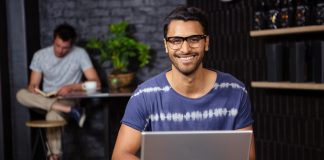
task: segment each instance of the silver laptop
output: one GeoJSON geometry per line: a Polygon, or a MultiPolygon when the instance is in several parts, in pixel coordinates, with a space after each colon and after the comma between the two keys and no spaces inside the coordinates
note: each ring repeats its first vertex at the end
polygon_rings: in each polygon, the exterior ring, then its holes
{"type": "Polygon", "coordinates": [[[141,160],[248,160],[249,156],[250,144],[252,135],[252,131],[236,131],[185,131],[151,132],[142,132],[141,155],[141,160]]]}

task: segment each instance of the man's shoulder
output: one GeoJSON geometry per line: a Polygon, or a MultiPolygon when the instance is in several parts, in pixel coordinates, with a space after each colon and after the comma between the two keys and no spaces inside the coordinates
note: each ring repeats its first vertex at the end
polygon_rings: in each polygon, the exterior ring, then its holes
{"type": "Polygon", "coordinates": [[[221,72],[222,71],[217,71],[217,81],[215,85],[215,88],[221,89],[230,88],[234,89],[238,89],[242,91],[247,92],[245,86],[245,84],[235,77],[229,73],[221,72]]]}
{"type": "Polygon", "coordinates": [[[234,83],[238,83],[242,85],[244,84],[237,78],[231,74],[229,73],[218,71],[217,70],[217,75],[219,79],[218,78],[217,82],[223,82],[234,83]]]}
{"type": "Polygon", "coordinates": [[[87,53],[85,49],[81,47],[77,46],[73,46],[72,50],[71,51],[72,53],[79,54],[83,54],[87,53]]]}
{"type": "Polygon", "coordinates": [[[156,86],[161,86],[165,85],[165,72],[161,72],[163,73],[160,73],[146,80],[138,86],[140,87],[138,88],[142,88],[155,86],[158,87],[156,86]]]}
{"type": "Polygon", "coordinates": [[[48,57],[53,55],[54,53],[53,46],[48,46],[46,47],[45,47],[41,49],[40,49],[34,53],[34,58],[39,60],[40,59],[45,59],[43,58],[47,59],[48,57]]]}
{"type": "Polygon", "coordinates": [[[73,48],[74,50],[79,51],[84,51],[85,53],[85,49],[79,46],[74,45],[73,48]]]}
{"type": "Polygon", "coordinates": [[[168,83],[167,82],[165,75],[166,72],[163,72],[145,81],[138,86],[133,95],[133,97],[143,94],[152,93],[166,92],[170,90],[170,87],[168,83]]]}
{"type": "Polygon", "coordinates": [[[44,54],[55,51],[53,50],[53,46],[51,45],[40,49],[38,51],[37,50],[35,54],[44,54]]]}

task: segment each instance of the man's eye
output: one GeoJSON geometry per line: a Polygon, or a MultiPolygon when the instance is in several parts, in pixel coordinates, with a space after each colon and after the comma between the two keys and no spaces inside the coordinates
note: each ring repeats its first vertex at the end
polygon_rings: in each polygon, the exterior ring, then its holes
{"type": "Polygon", "coordinates": [[[199,42],[200,41],[200,37],[192,37],[188,39],[190,40],[188,41],[193,42],[199,42]]]}
{"type": "Polygon", "coordinates": [[[172,44],[181,44],[182,43],[182,39],[178,38],[173,38],[169,40],[172,44]]]}

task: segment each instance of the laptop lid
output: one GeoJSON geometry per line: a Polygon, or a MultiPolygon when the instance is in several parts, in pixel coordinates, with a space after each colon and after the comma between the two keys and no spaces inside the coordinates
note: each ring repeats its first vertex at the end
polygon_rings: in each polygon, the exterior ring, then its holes
{"type": "Polygon", "coordinates": [[[249,154],[252,131],[237,131],[182,131],[148,132],[142,132],[141,155],[141,160],[216,160],[249,160],[249,154]]]}

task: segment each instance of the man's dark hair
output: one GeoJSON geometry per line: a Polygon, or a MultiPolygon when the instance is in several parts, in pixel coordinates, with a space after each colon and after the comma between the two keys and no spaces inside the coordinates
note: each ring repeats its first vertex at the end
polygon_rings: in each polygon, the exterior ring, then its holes
{"type": "Polygon", "coordinates": [[[77,35],[75,31],[74,27],[73,27],[70,25],[66,23],[58,25],[56,28],[55,28],[53,37],[54,39],[58,36],[59,37],[64,41],[71,41],[72,45],[75,42],[77,35]]]}
{"type": "Polygon", "coordinates": [[[176,8],[165,18],[164,23],[164,37],[168,36],[167,35],[169,25],[172,20],[176,20],[191,21],[189,20],[197,21],[202,25],[204,34],[208,35],[208,25],[207,14],[200,9],[195,7],[180,6],[176,8]]]}

